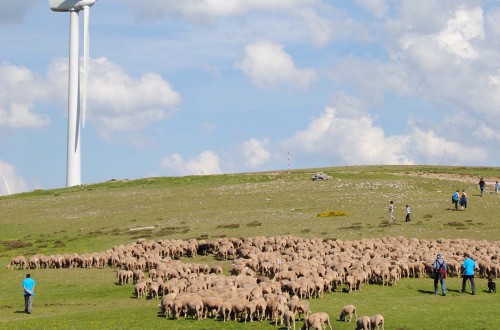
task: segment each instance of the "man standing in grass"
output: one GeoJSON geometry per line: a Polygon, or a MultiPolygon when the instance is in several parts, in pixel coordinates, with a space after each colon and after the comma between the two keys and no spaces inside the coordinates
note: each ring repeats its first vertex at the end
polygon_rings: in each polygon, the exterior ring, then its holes
{"type": "Polygon", "coordinates": [[[395,223],[394,210],[394,205],[392,200],[391,200],[388,207],[389,213],[389,222],[393,222],[394,221],[395,223]]]}
{"type": "Polygon", "coordinates": [[[447,271],[447,267],[446,263],[442,257],[442,256],[439,252],[436,259],[433,264],[434,276],[434,291],[437,296],[438,292],[438,286],[437,288],[438,281],[440,282],[441,286],[442,295],[446,297],[446,289],[445,282],[447,271]]]}
{"type": "Polygon", "coordinates": [[[471,259],[469,255],[470,254],[466,253],[464,255],[465,259],[462,265],[464,272],[462,284],[462,288],[461,292],[464,293],[466,288],[466,284],[467,280],[470,280],[471,284],[472,295],[475,295],[476,290],[475,286],[474,277],[474,270],[476,266],[476,264],[472,258],[471,259]]]}
{"type": "Polygon", "coordinates": [[[410,218],[411,210],[409,205],[406,205],[406,217],[405,222],[409,222],[410,220],[410,218]]]}
{"type": "Polygon", "coordinates": [[[27,274],[25,279],[23,281],[23,286],[25,302],[25,312],[29,314],[31,314],[32,310],[33,299],[35,286],[35,282],[30,276],[30,274],[27,274]]]}

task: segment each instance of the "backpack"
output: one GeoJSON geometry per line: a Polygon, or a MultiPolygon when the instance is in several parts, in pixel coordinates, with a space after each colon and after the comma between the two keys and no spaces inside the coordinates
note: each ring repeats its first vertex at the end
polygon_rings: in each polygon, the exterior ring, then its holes
{"type": "Polygon", "coordinates": [[[457,193],[455,192],[452,196],[452,202],[457,202],[459,199],[459,197],[457,193]]]}
{"type": "Polygon", "coordinates": [[[439,267],[434,269],[435,273],[435,277],[436,275],[438,279],[441,278],[445,279],[447,278],[447,274],[446,269],[444,266],[444,260],[442,264],[436,261],[439,267]]]}

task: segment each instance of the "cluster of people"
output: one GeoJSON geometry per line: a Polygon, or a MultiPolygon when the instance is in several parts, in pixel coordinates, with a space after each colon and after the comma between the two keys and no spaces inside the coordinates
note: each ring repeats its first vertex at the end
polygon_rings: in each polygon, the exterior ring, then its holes
{"type": "Polygon", "coordinates": [[[466,190],[462,190],[462,193],[459,193],[459,190],[456,190],[452,196],[452,202],[454,205],[454,209],[457,210],[459,205],[461,210],[465,210],[467,209],[467,205],[468,197],[466,192],[464,191],[466,190]]]}
{"type": "MultiPolygon", "coordinates": [[[[395,222],[396,220],[394,214],[394,204],[392,200],[389,203],[388,209],[389,211],[389,222],[395,222]]],[[[411,219],[410,220],[411,213],[411,209],[409,205],[407,203],[406,208],[406,215],[405,222],[409,222],[411,219]]]]}
{"type": "MultiPolygon", "coordinates": [[[[439,252],[436,259],[433,264],[434,292],[437,296],[438,292],[438,283],[440,283],[442,295],[446,297],[446,289],[445,280],[447,276],[447,265],[445,261],[439,252]]],[[[462,287],[461,292],[464,293],[466,292],[467,281],[470,281],[471,285],[471,289],[472,295],[476,295],[476,289],[474,279],[474,270],[476,266],[475,262],[468,253],[464,253],[464,260],[462,264],[463,274],[462,287]]]]}

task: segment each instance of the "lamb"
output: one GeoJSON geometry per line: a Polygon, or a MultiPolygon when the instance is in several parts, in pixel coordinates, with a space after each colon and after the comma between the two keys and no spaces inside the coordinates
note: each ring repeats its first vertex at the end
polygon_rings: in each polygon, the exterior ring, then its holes
{"type": "Polygon", "coordinates": [[[381,326],[381,329],[384,330],[384,319],[383,315],[379,314],[376,314],[370,318],[371,324],[371,328],[374,330],[375,328],[378,330],[379,330],[379,326],[381,326]]]}
{"type": "Polygon", "coordinates": [[[371,325],[371,321],[370,317],[366,316],[362,316],[358,318],[356,322],[356,326],[355,330],[372,330],[371,325]]]}
{"type": "Polygon", "coordinates": [[[357,319],[356,307],[354,305],[350,304],[349,305],[345,305],[342,309],[342,310],[339,316],[339,320],[342,321],[347,322],[347,316],[349,316],[349,322],[353,321],[352,320],[352,316],[355,315],[356,319],[357,319]]]}

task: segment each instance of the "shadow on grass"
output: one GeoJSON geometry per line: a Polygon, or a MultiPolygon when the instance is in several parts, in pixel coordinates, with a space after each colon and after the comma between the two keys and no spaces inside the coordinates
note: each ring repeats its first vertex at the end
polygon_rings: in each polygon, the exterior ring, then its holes
{"type": "Polygon", "coordinates": [[[434,291],[426,290],[419,289],[418,292],[425,294],[435,294],[435,293],[434,291]]]}

